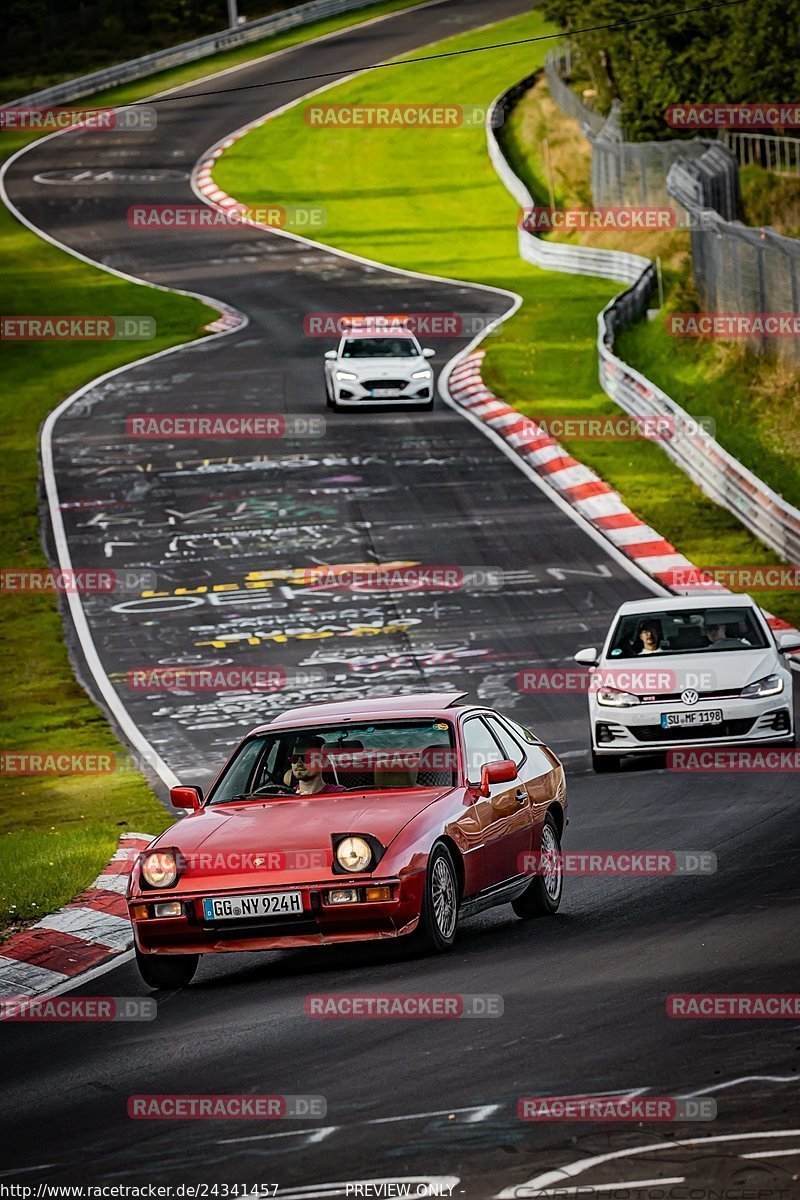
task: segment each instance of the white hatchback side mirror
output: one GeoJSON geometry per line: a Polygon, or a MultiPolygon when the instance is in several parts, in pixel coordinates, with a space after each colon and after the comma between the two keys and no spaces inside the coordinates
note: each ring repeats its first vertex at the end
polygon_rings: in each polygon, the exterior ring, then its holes
{"type": "Polygon", "coordinates": [[[427,359],[434,357],[436,352],[433,348],[424,348],[422,351],[423,356],[427,359]]]}
{"type": "Polygon", "coordinates": [[[324,357],[327,360],[335,360],[338,356],[336,350],[329,350],[325,352],[324,357]]]}
{"type": "Polygon", "coordinates": [[[781,650],[785,652],[796,650],[800,650],[800,637],[796,631],[787,630],[778,634],[778,645],[781,650]]]}
{"type": "Polygon", "coordinates": [[[580,649],[574,656],[574,661],[581,665],[590,666],[596,666],[598,662],[598,651],[595,647],[580,649]]]}

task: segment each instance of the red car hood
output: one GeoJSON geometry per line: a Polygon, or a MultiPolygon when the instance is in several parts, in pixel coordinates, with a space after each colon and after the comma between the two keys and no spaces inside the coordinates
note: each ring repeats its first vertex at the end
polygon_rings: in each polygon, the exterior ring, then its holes
{"type": "Polygon", "coordinates": [[[220,887],[308,882],[331,877],[332,848],[331,833],[371,834],[386,848],[411,818],[452,789],[425,789],[402,791],[337,794],[211,805],[189,816],[161,835],[151,848],[172,847],[180,851],[185,861],[177,889],[190,890],[213,883],[220,887]]]}

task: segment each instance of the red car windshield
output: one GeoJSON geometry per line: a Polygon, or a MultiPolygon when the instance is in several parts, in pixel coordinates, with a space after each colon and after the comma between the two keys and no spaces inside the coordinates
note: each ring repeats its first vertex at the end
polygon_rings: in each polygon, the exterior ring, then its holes
{"type": "Polygon", "coordinates": [[[246,799],[260,799],[293,794],[325,794],[342,791],[387,791],[414,788],[439,788],[456,786],[457,768],[452,727],[445,721],[427,719],[418,721],[364,723],[360,725],[305,727],[263,733],[247,740],[234,755],[208,800],[211,805],[246,799]]]}

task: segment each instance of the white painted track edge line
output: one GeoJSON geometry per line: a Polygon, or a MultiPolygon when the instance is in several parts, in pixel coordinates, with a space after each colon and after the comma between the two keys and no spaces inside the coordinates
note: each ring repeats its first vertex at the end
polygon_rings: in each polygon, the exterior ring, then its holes
{"type": "Polygon", "coordinates": [[[619,1159],[666,1150],[701,1145],[795,1136],[800,1134],[800,1129],[778,1130],[707,1136],[685,1139],[667,1139],[659,1143],[631,1147],[574,1161],[561,1168],[552,1169],[514,1187],[504,1189],[496,1195],[495,1200],[519,1200],[526,1195],[532,1200],[547,1188],[557,1187],[562,1181],[576,1177],[591,1167],[604,1164],[619,1159]]]}

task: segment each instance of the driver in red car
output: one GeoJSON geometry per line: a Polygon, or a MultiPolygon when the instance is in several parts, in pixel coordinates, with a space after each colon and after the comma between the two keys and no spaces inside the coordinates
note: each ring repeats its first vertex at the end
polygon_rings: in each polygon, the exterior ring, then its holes
{"type": "Polygon", "coordinates": [[[339,793],[346,792],[346,788],[338,783],[328,782],[323,778],[324,750],[324,739],[318,736],[312,735],[299,738],[294,744],[290,758],[290,770],[287,781],[299,795],[309,795],[339,793]]]}

